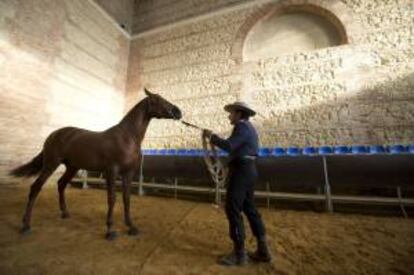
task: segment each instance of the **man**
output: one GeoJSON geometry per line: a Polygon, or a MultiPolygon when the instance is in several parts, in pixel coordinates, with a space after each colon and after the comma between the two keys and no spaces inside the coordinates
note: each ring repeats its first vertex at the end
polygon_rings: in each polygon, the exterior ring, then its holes
{"type": "Polygon", "coordinates": [[[258,134],[248,118],[257,114],[243,102],[235,102],[224,107],[225,111],[229,112],[229,117],[230,122],[234,127],[231,136],[227,139],[222,139],[208,130],[204,130],[203,135],[211,138],[211,143],[228,152],[230,156],[229,169],[229,179],[227,187],[225,210],[229,225],[229,231],[234,247],[233,252],[219,260],[219,263],[225,265],[243,265],[247,263],[248,258],[244,247],[245,234],[241,212],[244,212],[248,220],[253,233],[257,239],[257,251],[248,255],[253,261],[270,262],[271,258],[267,245],[265,235],[265,228],[260,215],[256,209],[253,200],[254,186],[257,180],[257,173],[255,160],[257,155],[258,147],[258,134]]]}

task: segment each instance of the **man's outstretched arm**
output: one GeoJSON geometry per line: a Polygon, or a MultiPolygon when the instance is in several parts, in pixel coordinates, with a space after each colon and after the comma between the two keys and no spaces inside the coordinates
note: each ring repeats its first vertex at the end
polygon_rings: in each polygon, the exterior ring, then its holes
{"type": "Polygon", "coordinates": [[[244,126],[246,125],[239,123],[241,124],[236,124],[236,125],[231,135],[228,139],[223,139],[219,137],[215,134],[210,133],[212,132],[207,131],[206,135],[210,134],[211,142],[213,144],[217,146],[221,149],[225,151],[230,153],[238,149],[247,139],[248,135],[248,131],[247,126],[244,126]]]}

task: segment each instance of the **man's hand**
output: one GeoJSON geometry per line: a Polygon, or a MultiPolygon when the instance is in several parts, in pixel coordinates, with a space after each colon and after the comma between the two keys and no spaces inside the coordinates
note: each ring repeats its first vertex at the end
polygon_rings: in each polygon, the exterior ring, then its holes
{"type": "Polygon", "coordinates": [[[212,133],[213,134],[211,130],[207,129],[203,129],[203,137],[211,138],[212,133]]]}

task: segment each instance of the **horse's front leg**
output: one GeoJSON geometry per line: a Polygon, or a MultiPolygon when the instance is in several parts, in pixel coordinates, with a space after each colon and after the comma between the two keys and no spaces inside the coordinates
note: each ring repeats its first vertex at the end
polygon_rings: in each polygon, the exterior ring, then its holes
{"type": "Polygon", "coordinates": [[[107,216],[107,221],[106,223],[107,227],[107,231],[105,236],[107,240],[112,240],[116,238],[116,232],[111,230],[113,223],[113,210],[116,199],[115,188],[115,182],[117,175],[117,169],[113,168],[114,169],[110,169],[106,172],[107,194],[108,209],[107,216]]]}
{"type": "Polygon", "coordinates": [[[137,235],[139,232],[138,228],[135,226],[131,220],[130,213],[130,188],[134,173],[133,171],[130,171],[124,174],[122,178],[123,199],[124,207],[124,217],[125,225],[129,227],[128,234],[131,235],[137,235]]]}

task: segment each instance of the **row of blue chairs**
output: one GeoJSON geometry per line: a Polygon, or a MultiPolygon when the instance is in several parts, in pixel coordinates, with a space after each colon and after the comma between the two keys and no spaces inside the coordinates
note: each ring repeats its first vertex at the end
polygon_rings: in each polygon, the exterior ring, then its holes
{"type": "MultiPolygon", "coordinates": [[[[355,145],[351,146],[328,146],[314,147],[310,146],[301,148],[299,147],[290,147],[286,148],[282,147],[266,148],[259,148],[259,156],[262,157],[296,156],[305,155],[305,156],[320,155],[346,155],[350,154],[354,155],[369,154],[414,154],[414,145],[392,145],[388,146],[376,145],[367,146],[359,145],[355,145]]],[[[175,156],[204,156],[204,150],[200,149],[143,149],[142,152],[145,155],[175,156]]],[[[226,156],[226,152],[219,150],[217,155],[226,156]]]]}

